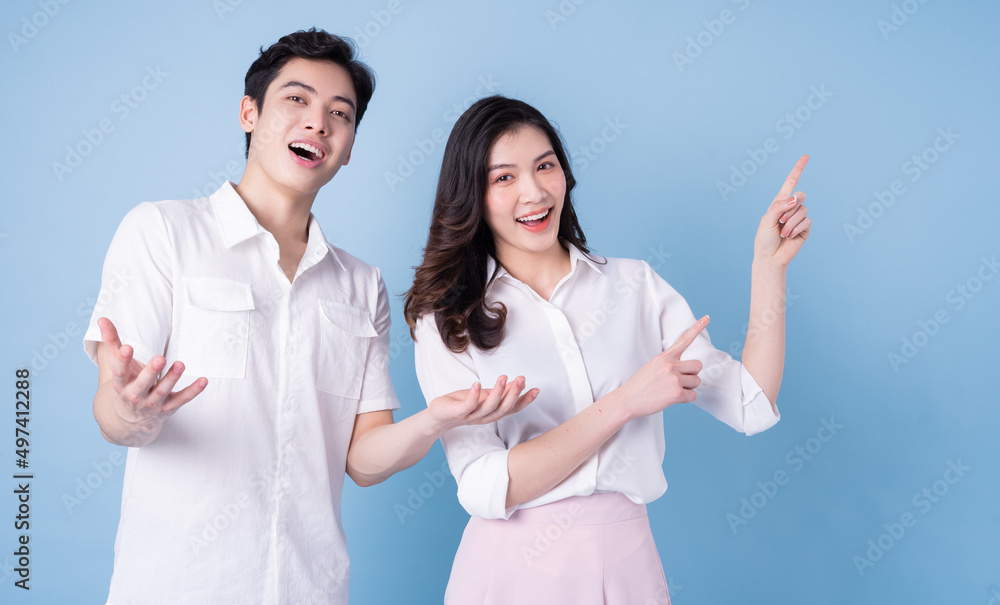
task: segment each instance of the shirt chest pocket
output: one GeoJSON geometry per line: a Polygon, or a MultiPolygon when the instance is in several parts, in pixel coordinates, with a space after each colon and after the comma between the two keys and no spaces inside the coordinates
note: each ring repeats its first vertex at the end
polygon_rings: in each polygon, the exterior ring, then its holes
{"type": "Polygon", "coordinates": [[[255,309],[250,284],[221,278],[187,278],[184,282],[184,293],[177,332],[178,342],[177,359],[186,364],[186,375],[226,378],[245,378],[248,350],[250,312],[255,309]]]}
{"type": "Polygon", "coordinates": [[[356,399],[360,398],[361,391],[369,348],[377,334],[367,310],[327,300],[319,300],[319,345],[316,389],[338,396],[356,399]]]}

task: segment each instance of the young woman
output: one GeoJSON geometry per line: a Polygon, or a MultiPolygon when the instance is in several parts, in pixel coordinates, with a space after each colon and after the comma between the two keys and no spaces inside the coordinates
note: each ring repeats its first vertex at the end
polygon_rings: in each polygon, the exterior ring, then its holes
{"type": "Polygon", "coordinates": [[[784,300],[786,267],[810,233],[803,193],[791,194],[808,158],[803,155],[761,221],[755,241],[749,327],[742,364],[713,347],[705,331],[707,316],[696,321],[685,300],[643,261],[591,256],[571,201],[575,181],[559,136],[545,117],[524,102],[497,96],[478,101],[457,121],[446,146],[425,253],[405,302],[405,314],[416,341],[416,373],[427,401],[477,381],[491,381],[504,370],[526,376],[539,391],[532,406],[492,424],[452,429],[441,438],[461,501],[471,517],[456,556],[444,602],[457,604],[606,603],[629,605],[670,602],[664,576],[644,507],[665,492],[663,410],[673,404],[693,402],[738,431],[751,435],[775,425],[784,354],[784,300]]]}

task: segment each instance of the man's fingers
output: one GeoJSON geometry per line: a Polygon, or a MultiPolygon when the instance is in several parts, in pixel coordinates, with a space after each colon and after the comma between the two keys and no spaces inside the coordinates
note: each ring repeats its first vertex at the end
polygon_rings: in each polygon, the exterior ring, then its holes
{"type": "Polygon", "coordinates": [[[776,197],[776,201],[789,198],[794,190],[803,171],[809,159],[809,155],[802,155],[787,177],[784,183],[776,197]]]}
{"type": "Polygon", "coordinates": [[[670,357],[674,359],[679,359],[681,355],[709,323],[709,316],[705,315],[700,319],[690,328],[683,333],[675,343],[668,348],[665,352],[670,357]]]}
{"type": "Polygon", "coordinates": [[[135,401],[145,397],[156,382],[160,372],[165,365],[165,359],[161,356],[155,356],[131,382],[127,383],[124,390],[121,394],[124,399],[126,397],[135,401]]]}
{"type": "Polygon", "coordinates": [[[206,378],[202,377],[196,380],[190,385],[179,391],[170,394],[163,406],[162,411],[166,413],[172,413],[201,393],[207,386],[208,382],[206,378]]]}
{"type": "Polygon", "coordinates": [[[532,388],[526,393],[520,396],[510,414],[518,413],[535,400],[540,392],[539,388],[532,388]]]}
{"type": "Polygon", "coordinates": [[[492,422],[498,420],[510,414],[518,402],[519,396],[525,385],[525,379],[519,376],[514,380],[509,382],[501,400],[495,410],[486,416],[488,417],[483,419],[492,422]]]}
{"type": "Polygon", "coordinates": [[[485,397],[480,396],[478,404],[468,411],[468,416],[477,415],[481,416],[487,415],[495,411],[500,404],[506,392],[507,382],[507,376],[501,375],[497,380],[494,388],[490,389],[485,397]]]}
{"type": "Polygon", "coordinates": [[[115,326],[107,317],[98,318],[98,326],[101,332],[102,340],[106,346],[116,351],[122,346],[119,335],[115,326]]]}
{"type": "Polygon", "coordinates": [[[174,362],[159,381],[153,387],[150,392],[155,399],[164,400],[170,395],[177,382],[181,377],[184,371],[184,365],[180,362],[174,362]]]}

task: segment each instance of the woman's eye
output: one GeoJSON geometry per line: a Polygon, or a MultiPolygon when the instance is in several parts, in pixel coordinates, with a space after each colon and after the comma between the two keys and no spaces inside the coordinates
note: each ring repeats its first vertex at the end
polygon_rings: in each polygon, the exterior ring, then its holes
{"type": "Polygon", "coordinates": [[[540,165],[538,169],[541,170],[545,170],[554,167],[554,163],[552,162],[545,162],[540,165]]]}
{"type": "Polygon", "coordinates": [[[303,100],[301,97],[294,95],[288,97],[289,99],[295,102],[302,102],[303,100]]]}
{"type": "Polygon", "coordinates": [[[511,179],[514,178],[510,175],[502,175],[498,177],[497,177],[494,182],[507,182],[511,179]]]}

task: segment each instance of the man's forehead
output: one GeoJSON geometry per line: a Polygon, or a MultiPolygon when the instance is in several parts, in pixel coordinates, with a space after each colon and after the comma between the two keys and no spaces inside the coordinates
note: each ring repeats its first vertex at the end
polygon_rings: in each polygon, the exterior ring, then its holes
{"type": "Polygon", "coordinates": [[[356,95],[352,79],[344,67],[330,60],[296,57],[291,59],[283,65],[268,87],[268,92],[276,92],[289,86],[305,88],[314,94],[332,97],[342,96],[356,103],[356,95]]]}

